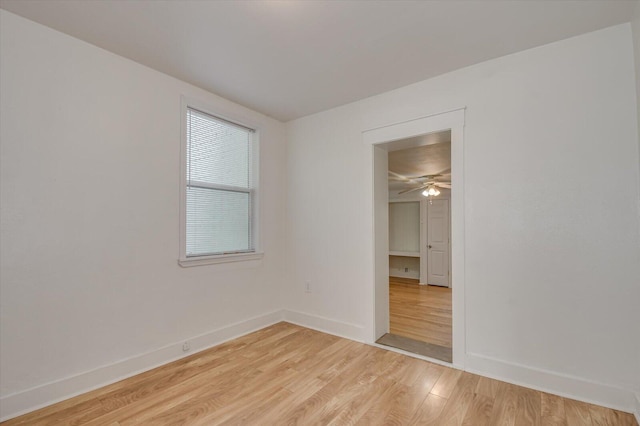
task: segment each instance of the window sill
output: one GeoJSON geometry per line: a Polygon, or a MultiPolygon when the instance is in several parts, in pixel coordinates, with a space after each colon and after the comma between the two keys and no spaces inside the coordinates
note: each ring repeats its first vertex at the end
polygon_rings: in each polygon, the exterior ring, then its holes
{"type": "Polygon", "coordinates": [[[254,253],[245,253],[210,256],[205,256],[189,258],[182,258],[178,260],[179,265],[183,267],[190,267],[195,266],[217,264],[237,262],[258,261],[262,259],[264,255],[263,251],[254,253]]]}

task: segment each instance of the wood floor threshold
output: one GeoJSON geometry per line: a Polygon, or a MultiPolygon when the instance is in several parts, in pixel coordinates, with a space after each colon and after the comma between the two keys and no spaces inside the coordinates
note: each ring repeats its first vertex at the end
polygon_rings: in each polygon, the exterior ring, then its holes
{"type": "Polygon", "coordinates": [[[401,336],[389,333],[387,333],[375,342],[379,344],[396,348],[408,352],[443,361],[448,363],[452,363],[452,348],[446,347],[401,336]]]}
{"type": "Polygon", "coordinates": [[[281,322],[190,356],[104,387],[4,422],[2,425],[214,425],[428,425],[603,425],[638,426],[634,415],[529,389],[458,370],[288,323],[281,322]]]}

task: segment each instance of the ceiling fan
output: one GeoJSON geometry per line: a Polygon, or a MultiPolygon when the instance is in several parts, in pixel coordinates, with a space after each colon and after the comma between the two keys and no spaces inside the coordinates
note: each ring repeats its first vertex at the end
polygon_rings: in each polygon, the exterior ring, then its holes
{"type": "Polygon", "coordinates": [[[404,190],[399,192],[398,194],[404,194],[422,190],[422,195],[427,197],[432,196],[436,196],[440,194],[439,188],[444,188],[451,189],[451,181],[442,181],[437,178],[444,176],[441,174],[424,175],[415,177],[406,177],[395,172],[389,171],[389,174],[394,178],[403,182],[418,185],[417,187],[404,190]]]}

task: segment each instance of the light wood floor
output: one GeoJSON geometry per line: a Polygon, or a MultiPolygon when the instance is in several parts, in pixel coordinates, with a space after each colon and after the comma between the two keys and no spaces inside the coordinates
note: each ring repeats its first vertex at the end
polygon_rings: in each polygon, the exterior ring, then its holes
{"type": "Polygon", "coordinates": [[[390,311],[390,333],[452,349],[452,315],[451,288],[418,285],[418,281],[393,277],[390,277],[389,289],[390,293],[389,307],[390,311]]]}
{"type": "Polygon", "coordinates": [[[283,322],[131,378],[9,421],[5,425],[25,424],[148,425],[331,425],[393,425],[423,424],[446,425],[637,425],[632,415],[559,397],[463,372],[367,345],[314,331],[283,322]]]}

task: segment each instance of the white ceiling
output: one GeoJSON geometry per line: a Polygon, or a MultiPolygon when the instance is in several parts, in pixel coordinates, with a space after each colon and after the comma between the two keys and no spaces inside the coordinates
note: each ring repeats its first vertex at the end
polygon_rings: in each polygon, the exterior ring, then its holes
{"type": "Polygon", "coordinates": [[[208,90],[280,120],[286,121],[397,88],[475,63],[609,26],[630,21],[635,2],[630,0],[580,1],[295,1],[91,0],[0,0],[0,7],[76,37],[208,90]]]}

